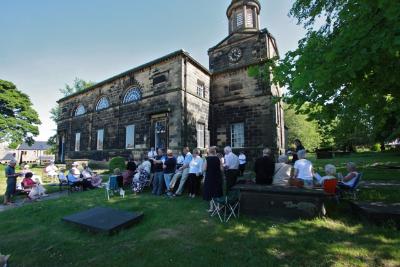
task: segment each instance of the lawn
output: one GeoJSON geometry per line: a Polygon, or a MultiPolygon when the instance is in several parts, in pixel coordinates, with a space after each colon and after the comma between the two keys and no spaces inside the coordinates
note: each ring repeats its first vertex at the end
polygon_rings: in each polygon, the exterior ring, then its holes
{"type": "MultiPolygon", "coordinates": [[[[12,254],[11,266],[41,267],[66,266],[400,266],[400,232],[395,230],[389,224],[383,227],[375,226],[352,216],[345,206],[340,208],[328,218],[319,218],[312,220],[300,220],[292,222],[262,218],[254,219],[243,217],[222,225],[218,219],[209,217],[206,211],[207,204],[200,199],[155,197],[146,192],[138,196],[129,195],[124,199],[115,196],[110,202],[106,201],[102,190],[75,193],[65,198],[39,203],[0,213],[0,253],[12,254]],[[95,235],[66,224],[60,221],[61,217],[96,206],[106,206],[129,211],[142,211],[145,215],[143,221],[134,227],[112,236],[95,235]]],[[[337,166],[349,160],[361,163],[367,178],[375,180],[381,177],[368,176],[370,165],[374,163],[374,159],[365,155],[358,155],[348,158],[334,159],[337,166]]],[[[380,161],[399,163],[399,158],[394,155],[376,154],[380,161]]],[[[316,165],[323,166],[326,161],[315,161],[316,165]]],[[[400,179],[398,175],[391,180],[400,179]]]]}

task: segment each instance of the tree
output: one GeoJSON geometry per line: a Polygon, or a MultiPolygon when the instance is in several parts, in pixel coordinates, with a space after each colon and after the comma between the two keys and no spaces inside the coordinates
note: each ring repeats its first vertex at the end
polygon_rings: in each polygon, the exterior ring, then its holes
{"type": "MultiPolygon", "coordinates": [[[[90,87],[94,85],[95,85],[95,83],[91,81],[85,81],[79,78],[75,78],[73,85],[71,86],[67,84],[66,83],[65,88],[61,88],[60,91],[63,95],[65,97],[79,92],[85,90],[90,87]]],[[[49,138],[47,142],[50,147],[50,151],[55,154],[58,150],[57,135],[57,133],[49,138]]],[[[57,124],[59,120],[61,114],[60,109],[58,104],[57,106],[51,109],[50,112],[50,118],[57,124]]]]}
{"type": "Polygon", "coordinates": [[[39,131],[38,127],[41,123],[37,112],[33,109],[31,101],[28,95],[25,94],[18,90],[14,84],[8,81],[0,80],[0,143],[6,142],[12,144],[15,148],[15,144],[19,144],[25,141],[30,144],[34,143],[33,137],[38,135],[39,131]]]}
{"type": "Polygon", "coordinates": [[[280,61],[274,69],[274,82],[287,87],[286,101],[296,107],[297,111],[308,114],[312,119],[316,119],[321,126],[334,124],[335,128],[332,132],[336,141],[345,141],[349,144],[371,143],[375,140],[383,142],[400,136],[400,80],[397,76],[400,72],[400,37],[398,29],[400,29],[400,1],[387,0],[296,0],[289,14],[298,19],[298,23],[304,25],[308,32],[305,38],[299,42],[299,47],[294,51],[288,52],[284,59],[280,61]],[[320,17],[325,18],[325,22],[319,28],[316,22],[320,17]]]}
{"type": "Polygon", "coordinates": [[[321,142],[321,135],[319,131],[319,127],[316,121],[309,120],[307,115],[300,114],[296,114],[295,110],[287,105],[285,105],[285,124],[289,129],[287,138],[287,142],[289,146],[294,143],[294,139],[300,139],[307,150],[314,151],[320,146],[321,142]]]}

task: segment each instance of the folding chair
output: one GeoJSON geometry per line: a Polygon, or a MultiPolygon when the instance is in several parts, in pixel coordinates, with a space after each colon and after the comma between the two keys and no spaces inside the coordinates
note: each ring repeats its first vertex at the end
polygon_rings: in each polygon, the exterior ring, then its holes
{"type": "Polygon", "coordinates": [[[236,218],[239,218],[240,212],[240,190],[232,190],[225,196],[217,198],[213,198],[212,201],[213,205],[215,208],[212,214],[211,215],[212,217],[216,215],[218,215],[219,218],[221,222],[228,222],[232,216],[236,218]]]}
{"type": "Polygon", "coordinates": [[[356,200],[357,198],[357,194],[359,190],[359,188],[358,187],[363,175],[364,174],[360,172],[357,176],[354,183],[352,187],[347,189],[343,188],[340,189],[340,192],[343,197],[348,196],[353,200],[356,200]]]}
{"type": "Polygon", "coordinates": [[[117,192],[119,191],[120,196],[123,198],[125,197],[125,191],[121,188],[119,186],[117,180],[117,176],[113,175],[109,177],[109,180],[105,186],[105,191],[107,200],[110,200],[110,196],[112,196],[117,192]]]}

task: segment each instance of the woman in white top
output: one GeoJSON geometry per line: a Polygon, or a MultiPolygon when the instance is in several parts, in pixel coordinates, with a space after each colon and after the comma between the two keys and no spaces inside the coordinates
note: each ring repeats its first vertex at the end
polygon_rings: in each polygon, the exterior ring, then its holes
{"type": "Polygon", "coordinates": [[[335,166],[331,164],[327,164],[324,169],[326,174],[326,175],[322,177],[317,173],[316,172],[315,177],[316,179],[318,184],[322,186],[326,180],[337,179],[336,176],[336,168],[335,166]]]}
{"type": "Polygon", "coordinates": [[[200,152],[198,149],[194,149],[193,152],[193,158],[189,165],[189,173],[188,177],[189,191],[189,197],[193,198],[198,194],[200,185],[200,182],[202,178],[203,168],[203,160],[200,156],[200,152]]]}
{"type": "Polygon", "coordinates": [[[341,182],[338,183],[338,186],[343,189],[348,189],[353,188],[357,178],[359,174],[356,169],[357,169],[356,163],[350,162],[346,164],[347,169],[349,173],[344,177],[343,177],[341,182]]]}
{"type": "Polygon", "coordinates": [[[298,180],[303,183],[304,187],[308,188],[312,188],[313,186],[313,180],[314,174],[313,167],[312,163],[308,160],[306,158],[306,152],[305,150],[301,150],[296,153],[299,159],[299,160],[296,161],[294,165],[294,176],[293,178],[298,180]]]}

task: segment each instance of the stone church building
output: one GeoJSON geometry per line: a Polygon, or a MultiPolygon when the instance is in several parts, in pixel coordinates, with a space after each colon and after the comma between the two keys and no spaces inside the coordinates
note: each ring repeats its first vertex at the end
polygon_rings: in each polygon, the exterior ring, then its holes
{"type": "Polygon", "coordinates": [[[244,150],[250,157],[259,155],[263,147],[270,147],[278,153],[283,152],[285,145],[283,111],[281,103],[275,103],[272,97],[281,95],[281,89],[267,84],[260,78],[249,77],[248,71],[251,66],[261,66],[270,58],[278,56],[278,51],[275,39],[266,29],[260,29],[259,20],[261,6],[258,0],[233,0],[227,10],[229,26],[229,35],[215,46],[209,49],[209,69],[203,66],[182,49],[103,81],[83,91],[59,100],[61,115],[58,125],[59,149],[58,159],[62,161],[69,159],[87,159],[102,160],[118,155],[125,156],[142,153],[151,147],[168,148],[178,152],[184,146],[205,148],[211,145],[222,147],[229,145],[236,150],[244,150]]]}

